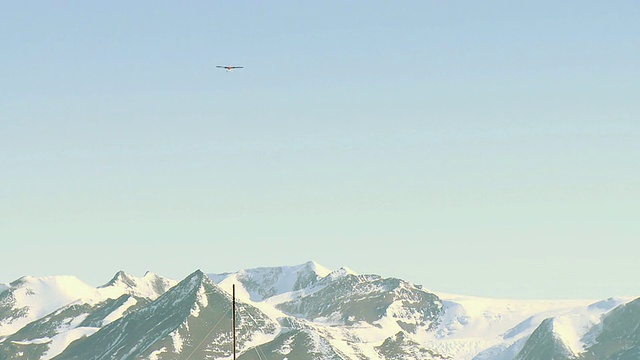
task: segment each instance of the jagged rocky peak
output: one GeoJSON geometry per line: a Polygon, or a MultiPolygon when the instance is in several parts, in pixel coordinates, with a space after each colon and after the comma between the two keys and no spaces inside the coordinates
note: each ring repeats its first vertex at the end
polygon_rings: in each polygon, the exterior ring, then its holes
{"type": "Polygon", "coordinates": [[[110,281],[103,285],[98,287],[99,288],[104,288],[117,285],[118,284],[122,284],[128,287],[132,288],[136,286],[136,283],[133,277],[129,275],[122,270],[119,270],[110,281]]]}
{"type": "Polygon", "coordinates": [[[301,290],[315,284],[330,273],[331,271],[314,261],[309,261],[303,264],[292,266],[270,267],[262,267],[243,270],[235,273],[213,274],[209,275],[213,280],[228,290],[231,283],[241,283],[252,301],[261,301],[267,298],[293,291],[301,290]]]}
{"type": "Polygon", "coordinates": [[[114,298],[119,296],[124,293],[146,298],[150,299],[154,299],[163,294],[178,282],[157,275],[151,272],[146,272],[144,276],[140,278],[130,275],[121,270],[117,272],[111,280],[105,284],[99,287],[106,296],[114,298]]]}
{"type": "Polygon", "coordinates": [[[326,276],[330,273],[330,270],[321,265],[314,261],[309,261],[306,263],[292,268],[296,274],[296,280],[293,286],[292,290],[295,291],[300,290],[316,283],[317,281],[326,276]]]}
{"type": "Polygon", "coordinates": [[[231,302],[231,296],[216,284],[200,270],[196,270],[170,289],[156,301],[160,301],[167,297],[193,297],[194,303],[199,303],[203,306],[208,306],[208,300],[214,295],[219,298],[226,304],[231,302]]]}
{"type": "Polygon", "coordinates": [[[205,281],[206,277],[204,273],[199,269],[189,275],[183,280],[176,285],[174,289],[179,289],[183,288],[192,291],[199,289],[199,287],[203,286],[203,282],[205,281]]]}
{"type": "Polygon", "coordinates": [[[317,262],[312,260],[305,263],[301,265],[303,267],[313,272],[318,275],[318,276],[323,277],[330,273],[331,271],[317,262]]]}
{"type": "Polygon", "coordinates": [[[332,279],[336,279],[349,275],[353,275],[355,276],[360,275],[346,266],[344,266],[340,268],[331,272],[324,277],[327,278],[332,279]]]}
{"type": "Polygon", "coordinates": [[[143,278],[150,287],[152,289],[158,294],[162,294],[164,293],[177,283],[177,282],[158,275],[155,273],[148,271],[143,275],[143,278]]]}

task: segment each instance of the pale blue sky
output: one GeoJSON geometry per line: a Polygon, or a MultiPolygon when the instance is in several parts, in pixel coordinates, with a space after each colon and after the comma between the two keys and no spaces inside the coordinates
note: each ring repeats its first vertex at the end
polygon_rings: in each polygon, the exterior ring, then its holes
{"type": "Polygon", "coordinates": [[[110,2],[99,5],[82,2],[3,2],[0,14],[0,283],[26,275],[73,274],[94,285],[106,282],[119,269],[140,276],[146,269],[178,279],[198,268],[210,273],[251,267],[298,264],[313,259],[330,268],[348,266],[358,272],[400,277],[439,291],[501,297],[593,298],[640,294],[638,279],[640,227],[640,6],[637,1],[465,1],[418,1],[284,1],[110,2]],[[231,73],[214,68],[223,64],[241,65],[247,68],[231,73]]]}

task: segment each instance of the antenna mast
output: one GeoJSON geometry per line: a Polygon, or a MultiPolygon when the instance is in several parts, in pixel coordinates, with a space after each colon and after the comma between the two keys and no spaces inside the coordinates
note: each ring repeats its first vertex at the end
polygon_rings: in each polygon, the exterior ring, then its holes
{"type": "Polygon", "coordinates": [[[236,311],[235,290],[235,284],[233,284],[232,287],[232,318],[233,338],[233,360],[236,360],[236,311]]]}

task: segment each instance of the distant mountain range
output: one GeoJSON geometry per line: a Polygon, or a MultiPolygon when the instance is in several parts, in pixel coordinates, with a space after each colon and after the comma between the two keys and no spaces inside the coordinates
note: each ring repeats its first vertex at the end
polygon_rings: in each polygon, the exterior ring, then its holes
{"type": "Polygon", "coordinates": [[[206,274],[198,270],[179,282],[151,273],[137,278],[120,271],[105,285],[95,288],[72,276],[24,277],[6,285],[0,283],[0,359],[59,360],[147,359],[151,360],[232,359],[231,306],[231,286],[236,284],[237,306],[237,347],[239,360],[374,359],[537,360],[640,359],[640,299],[612,298],[599,301],[566,300],[559,301],[491,299],[435,293],[403,280],[372,275],[360,275],[347,268],[330,271],[313,261],[301,265],[250,269],[221,274],[206,274]]]}

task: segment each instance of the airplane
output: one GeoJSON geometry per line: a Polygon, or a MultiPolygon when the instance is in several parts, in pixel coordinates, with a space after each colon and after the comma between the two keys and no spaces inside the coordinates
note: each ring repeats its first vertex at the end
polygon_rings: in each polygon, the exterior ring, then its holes
{"type": "Polygon", "coordinates": [[[215,66],[218,68],[222,68],[228,70],[226,71],[231,71],[235,69],[240,69],[244,67],[240,66],[215,66]]]}

